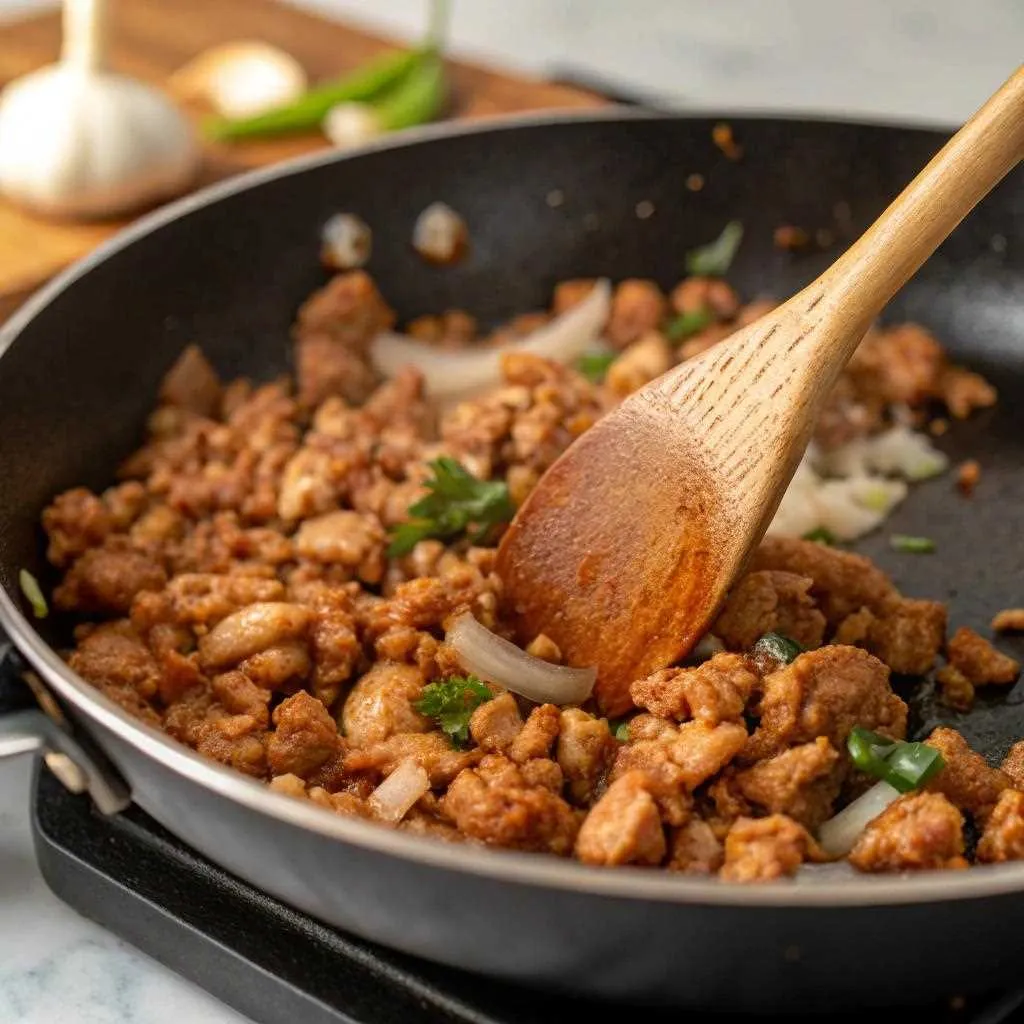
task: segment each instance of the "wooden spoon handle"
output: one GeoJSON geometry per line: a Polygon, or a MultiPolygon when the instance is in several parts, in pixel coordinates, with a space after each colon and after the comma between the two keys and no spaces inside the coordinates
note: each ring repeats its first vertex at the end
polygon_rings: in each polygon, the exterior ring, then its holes
{"type": "Polygon", "coordinates": [[[1024,68],[1023,64],[948,142],[865,233],[812,287],[819,291],[824,287],[828,304],[835,310],[845,306],[844,318],[872,320],[982,198],[1024,157],[1024,68]]]}

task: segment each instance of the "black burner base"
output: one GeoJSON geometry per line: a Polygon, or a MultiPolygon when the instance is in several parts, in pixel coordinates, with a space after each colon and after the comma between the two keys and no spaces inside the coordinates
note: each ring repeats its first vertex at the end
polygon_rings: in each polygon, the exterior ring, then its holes
{"type": "MultiPolygon", "coordinates": [[[[45,769],[37,772],[33,821],[35,845],[41,870],[52,891],[69,905],[260,1024],[559,1024],[583,1011],[591,1024],[617,1024],[643,1016],[644,1024],[679,1024],[681,1013],[615,1006],[599,1007],[518,988],[427,964],[346,936],[276,902],[199,857],[136,808],[108,820],[94,813],[88,798],[70,795],[45,769]]],[[[1024,992],[970,1005],[935,1007],[892,1015],[901,1024],[992,1024],[1024,1021],[1024,992]]],[[[872,1012],[870,1024],[886,1024],[889,1015],[872,1012]]],[[[829,1014],[831,1023],[864,1018],[829,1014]]],[[[724,1014],[715,1020],[736,1023],[746,1018],[724,1014]]]]}

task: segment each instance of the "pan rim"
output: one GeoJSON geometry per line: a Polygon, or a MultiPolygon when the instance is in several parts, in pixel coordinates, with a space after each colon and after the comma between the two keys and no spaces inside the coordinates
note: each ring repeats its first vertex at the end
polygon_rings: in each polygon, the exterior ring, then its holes
{"type": "MultiPolygon", "coordinates": [[[[209,760],[130,715],[73,672],[43,640],[6,590],[0,587],[0,624],[44,680],[75,708],[145,756],[182,777],[248,809],[368,851],[425,866],[515,884],[570,891],[609,898],[690,905],[809,909],[931,903],[947,899],[980,899],[1024,890],[1024,864],[985,865],[961,873],[937,872],[917,875],[863,876],[806,884],[786,882],[765,886],[740,886],[711,879],[689,878],[631,868],[602,869],[552,857],[447,844],[340,815],[270,790],[266,785],[209,760]]],[[[0,359],[39,312],[96,266],[123,249],[185,215],[240,192],[324,165],[347,162],[374,152],[406,148],[448,137],[485,134],[553,124],[660,120],[676,122],[713,119],[827,124],[929,133],[941,137],[945,129],[933,125],[812,115],[709,111],[668,112],[613,106],[584,111],[559,111],[501,117],[464,125],[430,125],[345,153],[327,150],[233,177],[175,201],[141,218],[43,286],[0,330],[0,359]]]]}

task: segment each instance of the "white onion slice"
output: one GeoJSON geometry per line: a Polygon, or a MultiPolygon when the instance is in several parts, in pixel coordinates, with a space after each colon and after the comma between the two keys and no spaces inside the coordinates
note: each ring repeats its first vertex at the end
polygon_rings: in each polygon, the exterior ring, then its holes
{"type": "Polygon", "coordinates": [[[596,680],[596,668],[575,668],[551,664],[528,653],[484,627],[469,614],[460,616],[448,631],[446,638],[457,653],[464,668],[475,676],[500,685],[532,701],[560,705],[580,704],[590,696],[596,680]]]}
{"type": "Polygon", "coordinates": [[[370,348],[371,358],[378,371],[386,377],[394,377],[404,366],[413,365],[423,373],[428,393],[438,399],[467,396],[500,383],[502,357],[510,352],[535,354],[563,364],[571,363],[584,354],[600,335],[609,316],[611,304],[611,286],[607,280],[600,280],[582,301],[526,337],[500,347],[478,347],[456,352],[444,351],[397,334],[383,333],[377,336],[370,348]]]}
{"type": "Polygon", "coordinates": [[[835,816],[824,823],[819,830],[818,839],[823,851],[834,856],[844,856],[848,854],[867,825],[879,815],[901,795],[896,789],[884,781],[880,781],[851,803],[835,816]]]}
{"type": "Polygon", "coordinates": [[[321,234],[321,259],[330,269],[347,270],[364,266],[369,259],[372,249],[372,232],[368,225],[356,215],[347,213],[338,213],[329,218],[323,227],[321,234]]]}
{"type": "Polygon", "coordinates": [[[443,202],[434,202],[421,212],[414,225],[412,240],[413,248],[428,261],[444,265],[456,261],[465,251],[468,244],[469,235],[467,226],[459,214],[443,202]]]}
{"type": "Polygon", "coordinates": [[[429,790],[429,782],[427,772],[414,758],[406,758],[400,762],[391,773],[369,796],[368,803],[377,818],[392,823],[398,823],[419,799],[429,790]]]}

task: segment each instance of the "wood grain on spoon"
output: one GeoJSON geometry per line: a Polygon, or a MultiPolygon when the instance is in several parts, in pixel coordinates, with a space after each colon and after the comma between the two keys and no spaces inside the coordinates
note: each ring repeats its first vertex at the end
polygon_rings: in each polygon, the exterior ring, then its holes
{"type": "Polygon", "coordinates": [[[507,612],[524,644],[543,631],[558,644],[569,664],[598,666],[597,698],[605,713],[618,714],[629,708],[631,681],[684,657],[707,629],[748,556],[766,531],[809,440],[817,415],[843,367],[877,314],[957,225],[1024,156],[1024,66],[958,132],[871,227],[828,271],[782,306],[635,393],[574,443],[541,480],[503,537],[497,564],[506,588],[507,612]]]}

